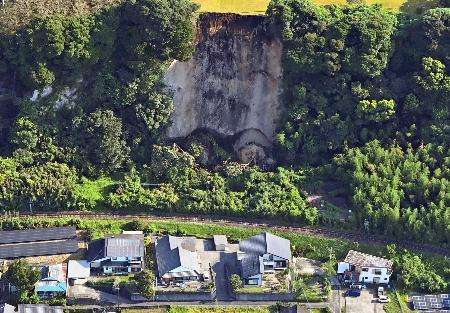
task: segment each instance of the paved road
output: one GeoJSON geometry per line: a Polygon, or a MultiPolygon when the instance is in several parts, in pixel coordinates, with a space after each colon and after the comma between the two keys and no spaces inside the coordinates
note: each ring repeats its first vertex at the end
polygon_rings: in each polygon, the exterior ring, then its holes
{"type": "Polygon", "coordinates": [[[82,212],[61,211],[59,212],[38,212],[33,214],[25,213],[20,213],[20,215],[53,218],[71,218],[108,219],[120,219],[124,220],[145,219],[154,221],[163,220],[171,220],[191,222],[201,222],[207,224],[214,224],[252,228],[268,228],[280,231],[287,231],[306,235],[327,237],[348,240],[361,243],[385,245],[394,243],[400,247],[415,251],[447,256],[450,256],[450,249],[427,244],[416,243],[404,240],[399,240],[378,235],[374,235],[358,232],[306,226],[303,227],[290,224],[284,224],[277,222],[260,219],[250,219],[242,217],[238,217],[234,218],[230,217],[225,218],[214,216],[192,216],[179,214],[167,215],[135,214],[131,215],[127,214],[102,213],[102,214],[82,212]]]}

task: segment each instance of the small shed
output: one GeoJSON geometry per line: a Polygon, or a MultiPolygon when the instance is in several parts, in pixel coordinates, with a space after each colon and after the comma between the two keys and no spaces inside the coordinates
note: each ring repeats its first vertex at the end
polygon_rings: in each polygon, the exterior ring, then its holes
{"type": "Polygon", "coordinates": [[[90,263],[86,260],[69,260],[68,265],[68,275],[69,283],[73,284],[78,283],[83,283],[87,280],[86,279],[90,277],[90,263]]]}
{"type": "Polygon", "coordinates": [[[224,235],[214,235],[213,238],[214,238],[215,250],[218,251],[225,251],[228,243],[227,241],[227,237],[224,235]]]}

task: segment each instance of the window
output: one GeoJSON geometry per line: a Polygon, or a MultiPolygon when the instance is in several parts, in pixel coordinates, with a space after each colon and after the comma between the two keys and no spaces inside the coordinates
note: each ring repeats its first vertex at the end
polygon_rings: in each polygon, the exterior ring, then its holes
{"type": "Polygon", "coordinates": [[[385,281],[389,280],[387,279],[389,278],[384,278],[385,281]]]}
{"type": "Polygon", "coordinates": [[[368,272],[370,270],[367,268],[362,268],[363,273],[364,272],[368,272]]]}
{"type": "Polygon", "coordinates": [[[247,282],[248,285],[258,285],[258,279],[249,279],[247,282]]]}
{"type": "Polygon", "coordinates": [[[382,275],[382,273],[381,269],[375,269],[374,272],[375,275],[382,275]]]}

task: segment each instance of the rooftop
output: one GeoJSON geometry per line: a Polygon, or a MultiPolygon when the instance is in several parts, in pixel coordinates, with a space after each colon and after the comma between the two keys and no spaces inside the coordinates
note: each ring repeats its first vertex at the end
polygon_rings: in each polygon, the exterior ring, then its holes
{"type": "Polygon", "coordinates": [[[90,265],[88,261],[84,260],[69,260],[68,265],[68,278],[88,278],[90,275],[90,265]]]}
{"type": "Polygon", "coordinates": [[[290,241],[284,238],[268,233],[262,233],[241,241],[239,243],[239,247],[240,251],[245,252],[251,254],[262,255],[268,253],[272,254],[276,256],[287,260],[291,260],[292,256],[291,252],[290,241]]]}
{"type": "Polygon", "coordinates": [[[350,250],[347,255],[344,261],[350,264],[362,267],[372,267],[387,268],[391,269],[393,265],[393,261],[383,258],[374,256],[356,251],[352,250],[350,250]]]}
{"type": "Polygon", "coordinates": [[[46,304],[19,304],[18,307],[18,312],[21,313],[63,313],[65,309],[61,306],[50,306],[46,304]]]}
{"type": "Polygon", "coordinates": [[[0,259],[6,259],[23,257],[36,256],[53,255],[75,253],[78,249],[78,241],[75,239],[68,239],[64,240],[46,241],[38,242],[22,243],[12,244],[8,244],[0,245],[0,259]]]}
{"type": "Polygon", "coordinates": [[[91,261],[108,257],[144,257],[145,251],[144,240],[144,236],[141,232],[141,234],[122,234],[113,236],[103,239],[96,240],[89,243],[88,247],[87,260],[91,261]]]}
{"type": "Polygon", "coordinates": [[[241,259],[239,264],[240,266],[241,272],[243,277],[246,278],[262,273],[264,269],[260,267],[263,266],[259,259],[260,258],[258,255],[252,254],[247,254],[241,259]]]}
{"type": "Polygon", "coordinates": [[[41,241],[45,241],[67,239],[76,238],[76,227],[54,227],[52,228],[45,228],[22,230],[4,231],[0,231],[0,244],[6,244],[19,243],[41,241]]]}
{"type": "Polygon", "coordinates": [[[181,267],[188,271],[200,272],[200,266],[196,249],[196,238],[192,237],[177,237],[168,235],[158,239],[155,243],[156,256],[159,276],[163,276],[174,269],[181,267]]]}

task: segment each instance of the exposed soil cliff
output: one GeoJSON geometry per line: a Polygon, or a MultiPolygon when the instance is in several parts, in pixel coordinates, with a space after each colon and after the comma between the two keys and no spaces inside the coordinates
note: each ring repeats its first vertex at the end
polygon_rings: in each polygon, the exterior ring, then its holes
{"type": "Polygon", "coordinates": [[[165,77],[166,82],[174,92],[175,110],[172,117],[172,124],[168,131],[168,136],[172,138],[185,137],[197,129],[208,129],[224,136],[236,136],[235,147],[237,152],[247,144],[254,143],[268,148],[274,136],[277,122],[282,112],[279,99],[282,73],[281,65],[282,45],[279,40],[268,35],[262,29],[263,16],[242,16],[230,14],[206,14],[201,16],[198,25],[197,44],[193,58],[187,62],[173,61],[165,77]]]}

